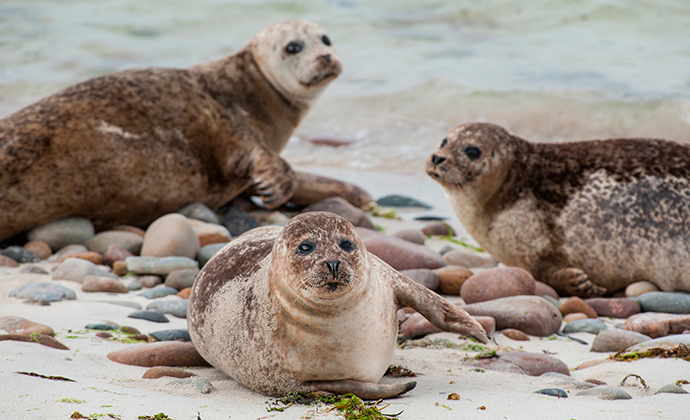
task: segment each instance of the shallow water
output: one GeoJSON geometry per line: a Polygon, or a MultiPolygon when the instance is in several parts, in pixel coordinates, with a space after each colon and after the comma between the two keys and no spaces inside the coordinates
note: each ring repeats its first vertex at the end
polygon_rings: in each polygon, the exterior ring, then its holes
{"type": "Polygon", "coordinates": [[[236,51],[264,26],[279,20],[301,18],[318,22],[328,30],[346,69],[328,89],[304,121],[283,154],[289,162],[299,166],[414,173],[421,173],[422,162],[435,148],[447,130],[465,121],[478,120],[499,123],[520,136],[537,141],[556,141],[627,136],[668,138],[690,142],[690,2],[679,0],[541,0],[444,1],[434,0],[227,1],[221,0],[175,1],[0,1],[0,113],[1,117],[67,85],[110,71],[143,66],[187,66],[221,57],[236,51]],[[355,140],[350,146],[336,148],[312,145],[304,140],[315,135],[355,140]]]}

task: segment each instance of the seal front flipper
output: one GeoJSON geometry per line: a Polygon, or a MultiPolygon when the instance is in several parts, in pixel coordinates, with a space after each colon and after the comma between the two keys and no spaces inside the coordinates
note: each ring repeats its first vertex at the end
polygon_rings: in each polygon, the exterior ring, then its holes
{"type": "Polygon", "coordinates": [[[560,294],[576,296],[584,298],[589,298],[602,296],[606,291],[606,289],[598,286],[588,279],[588,275],[581,269],[572,267],[565,267],[563,268],[555,267],[550,270],[547,270],[547,274],[543,277],[537,276],[544,279],[546,283],[555,288],[560,294]]]}
{"type": "Polygon", "coordinates": [[[416,385],[415,381],[400,383],[387,384],[367,382],[351,380],[339,380],[335,381],[312,381],[302,384],[311,391],[325,391],[341,395],[351,393],[365,400],[374,400],[397,397],[413,389],[416,385]]]}
{"type": "Polygon", "coordinates": [[[260,197],[264,206],[270,209],[274,209],[285,203],[292,195],[296,188],[297,184],[297,178],[294,172],[287,162],[282,159],[279,155],[265,147],[258,145],[251,155],[252,162],[251,183],[252,190],[251,193],[260,197]]]}

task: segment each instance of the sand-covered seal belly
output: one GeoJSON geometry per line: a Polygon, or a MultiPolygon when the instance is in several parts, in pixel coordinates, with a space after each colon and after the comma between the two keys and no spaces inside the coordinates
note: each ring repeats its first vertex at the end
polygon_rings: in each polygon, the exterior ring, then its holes
{"type": "Polygon", "coordinates": [[[318,95],[341,72],[341,64],[324,29],[313,23],[302,21],[286,21],[265,28],[237,53],[223,59],[184,69],[160,68],[135,69],[107,74],[72,86],[39,101],[0,121],[0,240],[36,226],[67,216],[82,216],[91,219],[99,230],[118,224],[146,225],[161,215],[171,212],[190,202],[200,201],[215,209],[250,187],[260,195],[268,208],[277,207],[289,198],[296,186],[295,175],[287,163],[279,157],[291,134],[318,95]]]}
{"type": "Polygon", "coordinates": [[[666,291],[690,291],[690,146],[670,141],[651,139],[618,139],[564,143],[531,143],[510,134],[499,126],[483,123],[469,123],[452,130],[436,152],[427,161],[426,172],[441,184],[459,219],[481,246],[506,265],[522,267],[563,294],[572,294],[586,297],[615,292],[636,281],[647,280],[666,291]]]}
{"type": "Polygon", "coordinates": [[[249,388],[271,396],[280,396],[298,390],[320,390],[338,393],[352,392],[363,398],[383,398],[396,396],[412,388],[414,383],[378,384],[390,363],[399,329],[395,311],[402,305],[415,308],[441,329],[472,336],[486,343],[486,336],[481,326],[462,310],[432,292],[408,279],[365,250],[353,226],[341,217],[330,213],[312,212],[295,217],[283,227],[266,227],[249,231],[221,250],[203,269],[195,282],[190,298],[188,321],[190,335],[200,354],[215,367],[249,388]]]}

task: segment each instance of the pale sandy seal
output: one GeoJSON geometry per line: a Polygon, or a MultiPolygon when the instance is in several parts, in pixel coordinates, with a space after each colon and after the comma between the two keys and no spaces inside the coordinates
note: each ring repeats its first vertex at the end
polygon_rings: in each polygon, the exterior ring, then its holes
{"type": "Polygon", "coordinates": [[[189,301],[188,324],[190,335],[200,354],[211,364],[250,389],[272,396],[281,396],[293,391],[320,390],[342,394],[351,392],[365,399],[392,397],[411,390],[415,383],[379,384],[392,358],[398,332],[397,309],[402,306],[413,307],[441,329],[471,336],[483,342],[488,341],[482,327],[465,312],[422,286],[403,276],[366,250],[352,224],[333,213],[311,212],[295,217],[283,227],[265,227],[249,231],[221,250],[203,269],[195,281],[189,301]]]}
{"type": "Polygon", "coordinates": [[[296,186],[295,175],[287,163],[278,156],[309,107],[323,90],[341,71],[340,59],[333,52],[330,39],[322,27],[306,21],[286,21],[265,28],[237,53],[223,59],[184,69],[160,68],[135,69],[107,74],[72,86],[27,107],[0,121],[0,240],[25,230],[65,216],[83,216],[91,219],[98,229],[117,224],[146,225],[162,214],[174,211],[186,203],[197,201],[216,208],[253,186],[268,207],[276,207],[287,200],[296,186]]]}
{"type": "Polygon", "coordinates": [[[504,264],[528,269],[537,279],[552,285],[559,293],[586,297],[615,292],[636,281],[649,280],[665,291],[690,290],[690,146],[658,139],[621,139],[541,144],[525,141],[492,124],[468,123],[450,131],[438,150],[426,162],[427,173],[441,184],[458,218],[480,245],[504,264]]]}

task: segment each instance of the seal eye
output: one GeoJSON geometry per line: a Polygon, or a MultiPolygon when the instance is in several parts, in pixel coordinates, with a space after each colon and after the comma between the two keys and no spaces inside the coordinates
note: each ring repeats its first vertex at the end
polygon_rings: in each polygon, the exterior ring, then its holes
{"type": "Polygon", "coordinates": [[[442,148],[446,146],[447,144],[447,138],[444,138],[441,143],[440,147],[438,148],[442,148]]]}
{"type": "Polygon", "coordinates": [[[315,248],[315,244],[312,243],[308,241],[303,241],[303,242],[299,244],[297,250],[299,254],[306,255],[312,252],[315,248]]]}
{"type": "Polygon", "coordinates": [[[468,146],[464,151],[468,158],[472,161],[477,159],[481,157],[482,153],[480,149],[478,147],[474,146],[468,146]]]}
{"type": "Polygon", "coordinates": [[[347,252],[349,252],[353,251],[356,247],[350,240],[344,239],[342,239],[339,245],[341,249],[347,252]]]}
{"type": "Polygon", "coordinates": [[[331,46],[331,42],[328,36],[327,35],[323,35],[322,38],[322,42],[327,46],[331,46]]]}
{"type": "Polygon", "coordinates": [[[298,53],[302,50],[302,46],[300,43],[296,42],[292,41],[294,42],[291,42],[286,46],[285,51],[289,54],[293,55],[298,53]]]}

